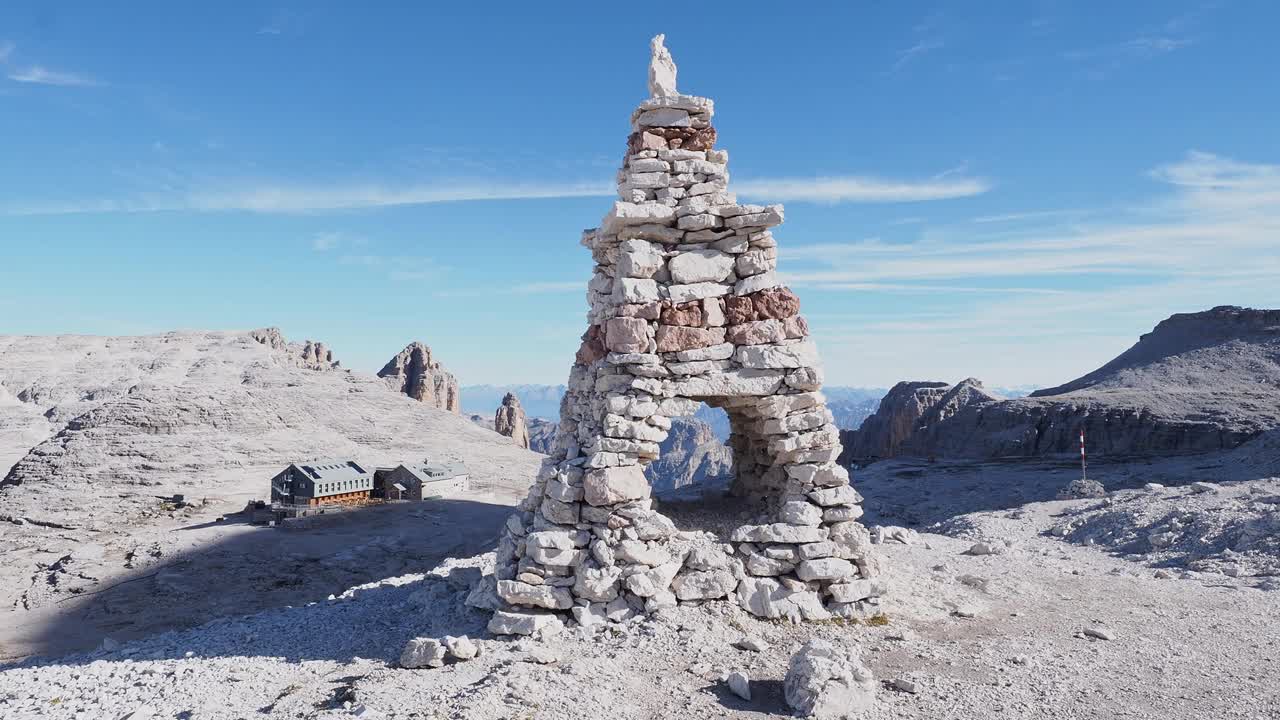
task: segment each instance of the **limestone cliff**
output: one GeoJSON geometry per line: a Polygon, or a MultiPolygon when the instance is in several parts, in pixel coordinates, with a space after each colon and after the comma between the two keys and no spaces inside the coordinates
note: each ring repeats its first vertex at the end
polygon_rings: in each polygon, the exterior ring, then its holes
{"type": "Polygon", "coordinates": [[[1280,311],[1221,306],[1203,312],[1174,315],[1140,338],[1134,346],[1099,369],[1061,386],[1037,391],[1028,397],[1004,400],[983,390],[979,382],[970,379],[951,387],[941,383],[899,383],[858,431],[844,432],[845,461],[860,461],[897,456],[990,458],[1012,456],[1041,456],[1078,452],[1079,432],[1083,429],[1092,455],[1143,455],[1199,452],[1233,448],[1280,424],[1280,311]]]}
{"type": "Polygon", "coordinates": [[[388,362],[378,373],[392,388],[415,399],[441,409],[460,414],[460,405],[458,384],[454,376],[434,359],[430,347],[420,342],[413,342],[388,362]]]}
{"type": "Polygon", "coordinates": [[[864,421],[858,432],[846,432],[843,439],[846,456],[854,458],[886,458],[898,455],[903,442],[914,432],[927,411],[940,399],[949,386],[941,382],[915,382],[903,381],[894,386],[881,401],[878,411],[864,421]]]}
{"type": "Polygon", "coordinates": [[[648,466],[645,473],[656,492],[675,490],[694,485],[727,485],[733,474],[733,451],[719,439],[709,425],[694,417],[672,418],[672,426],[667,437],[660,445],[660,457],[648,466]]]}

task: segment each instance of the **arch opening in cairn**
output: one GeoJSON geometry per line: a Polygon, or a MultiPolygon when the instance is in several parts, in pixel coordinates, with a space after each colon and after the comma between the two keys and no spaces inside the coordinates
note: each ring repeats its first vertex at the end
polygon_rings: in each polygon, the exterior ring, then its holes
{"type": "Polygon", "coordinates": [[[715,147],[712,100],[675,91],[675,66],[660,37],[654,38],[649,97],[634,111],[615,202],[599,227],[584,231],[581,241],[596,262],[588,287],[588,326],[572,367],[554,447],[500,541],[491,593],[481,593],[495,613],[489,629],[499,633],[528,633],[560,621],[567,611],[580,624],[622,620],[686,602],[725,598],[762,617],[808,620],[874,613],[883,591],[868,533],[859,522],[861,500],[836,460],[840,452],[838,431],[821,393],[821,365],[797,296],[779,280],[773,228],[783,222],[783,207],[739,204],[729,189],[728,153],[715,147]],[[730,420],[735,475],[730,492],[761,505],[763,522],[735,528],[724,543],[705,533],[681,531],[654,507],[644,468],[656,459],[674,418],[692,415],[703,402],[724,409],[730,420]]]}

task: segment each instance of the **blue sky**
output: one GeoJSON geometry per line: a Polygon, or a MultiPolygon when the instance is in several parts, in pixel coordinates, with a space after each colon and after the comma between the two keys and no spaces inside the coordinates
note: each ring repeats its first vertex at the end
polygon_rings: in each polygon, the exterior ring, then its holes
{"type": "Polygon", "coordinates": [[[563,382],[582,327],[590,257],[577,240],[607,209],[633,106],[644,97],[649,37],[662,31],[679,66],[681,91],[715,98],[717,127],[740,199],[787,204],[780,268],[801,296],[833,384],[884,386],[900,379],[984,378],[991,385],[1055,384],[1092,370],[1167,315],[1225,304],[1280,307],[1280,90],[1271,77],[1280,65],[1274,2],[1224,2],[700,3],[697,11],[639,11],[634,4],[408,4],[131,3],[127,12],[99,3],[5,3],[0,19],[0,333],[134,334],[175,329],[280,326],[290,339],[321,338],[347,366],[372,371],[412,339],[426,340],[464,383],[563,382]]]}

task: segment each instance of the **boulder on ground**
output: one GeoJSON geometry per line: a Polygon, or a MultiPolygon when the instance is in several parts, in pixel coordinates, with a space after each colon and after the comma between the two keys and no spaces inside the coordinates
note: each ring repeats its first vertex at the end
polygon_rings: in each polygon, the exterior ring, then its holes
{"type": "Polygon", "coordinates": [[[873,706],[876,686],[871,673],[856,657],[839,650],[826,640],[814,639],[808,642],[791,658],[784,682],[785,701],[799,716],[833,720],[858,717],[873,706]]]}
{"type": "Polygon", "coordinates": [[[444,665],[446,654],[446,648],[440,641],[433,638],[414,638],[409,641],[405,647],[400,658],[400,666],[407,669],[430,668],[436,668],[444,665]]]}
{"type": "Polygon", "coordinates": [[[1073,499],[1102,498],[1108,494],[1105,488],[1099,481],[1083,478],[1076,478],[1058,492],[1058,499],[1073,499]]]}
{"type": "Polygon", "coordinates": [[[520,612],[499,610],[495,612],[488,624],[487,629],[495,635],[514,635],[543,636],[555,634],[564,628],[563,622],[557,614],[551,612],[539,611],[520,612]]]}

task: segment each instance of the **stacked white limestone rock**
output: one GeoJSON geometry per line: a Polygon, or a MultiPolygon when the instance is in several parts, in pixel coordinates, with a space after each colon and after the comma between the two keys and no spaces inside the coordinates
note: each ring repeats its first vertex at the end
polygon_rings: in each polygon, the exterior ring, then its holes
{"type": "Polygon", "coordinates": [[[728,153],[714,149],[713,101],[675,92],[675,67],[659,36],[654,38],[649,97],[634,111],[627,155],[618,176],[619,197],[599,228],[586,231],[581,239],[597,263],[589,287],[589,327],[572,369],[555,447],[499,545],[493,632],[519,632],[557,622],[544,613],[568,610],[580,624],[623,619],[686,601],[731,597],[755,615],[801,620],[860,614],[884,589],[876,580],[869,534],[858,522],[860,498],[837,462],[839,435],[822,397],[818,356],[795,295],[781,284],[776,273],[777,248],[771,229],[783,221],[782,206],[743,205],[729,192],[728,153]],[[736,472],[733,493],[759,501],[765,523],[739,527],[724,545],[698,541],[698,533],[678,533],[670,521],[652,508],[644,466],[657,457],[674,417],[693,414],[701,401],[724,408],[730,416],[736,472]]]}

